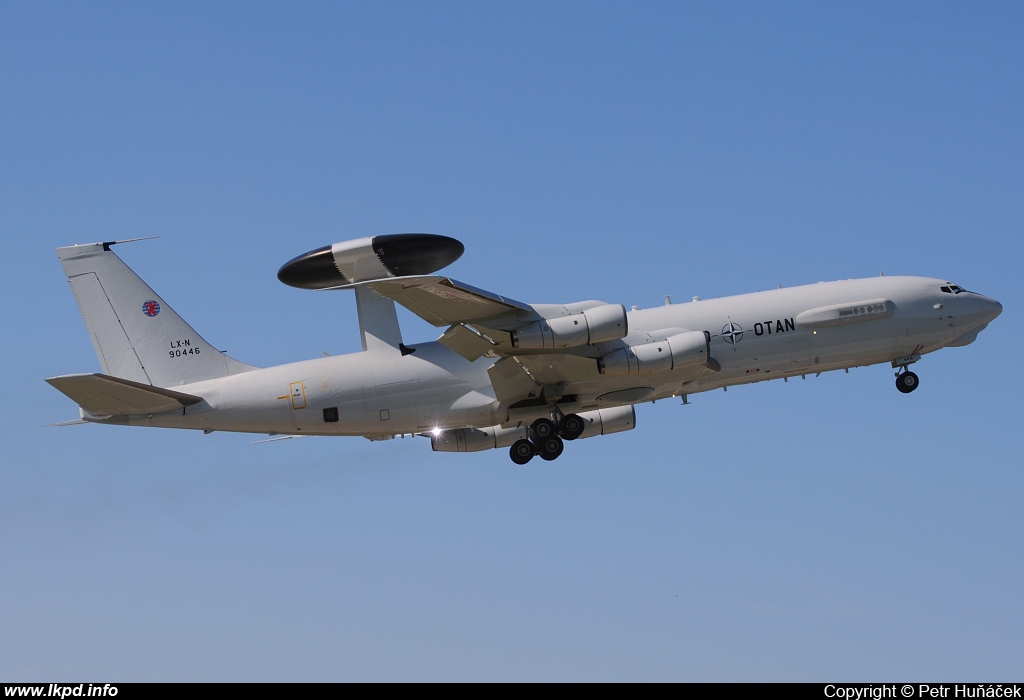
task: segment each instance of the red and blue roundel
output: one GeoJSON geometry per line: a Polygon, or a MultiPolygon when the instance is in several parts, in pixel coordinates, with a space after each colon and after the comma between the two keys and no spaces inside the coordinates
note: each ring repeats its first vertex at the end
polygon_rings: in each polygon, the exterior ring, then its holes
{"type": "Polygon", "coordinates": [[[154,300],[150,300],[145,302],[142,306],[142,310],[144,314],[150,317],[154,317],[159,314],[160,310],[160,304],[154,300]]]}

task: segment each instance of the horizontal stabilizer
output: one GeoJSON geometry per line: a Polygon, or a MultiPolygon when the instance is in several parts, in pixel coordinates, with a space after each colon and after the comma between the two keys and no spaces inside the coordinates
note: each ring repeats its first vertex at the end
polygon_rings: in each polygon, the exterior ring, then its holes
{"type": "Polygon", "coordinates": [[[158,413],[178,409],[201,402],[201,397],[101,374],[100,373],[68,375],[46,379],[48,383],[69,397],[90,414],[97,415],[125,415],[158,413]]]}

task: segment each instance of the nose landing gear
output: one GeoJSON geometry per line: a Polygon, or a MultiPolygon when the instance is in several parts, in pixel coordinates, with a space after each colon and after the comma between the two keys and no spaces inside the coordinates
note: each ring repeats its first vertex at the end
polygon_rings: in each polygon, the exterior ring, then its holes
{"type": "Polygon", "coordinates": [[[919,384],[918,376],[914,373],[904,368],[904,371],[896,374],[896,386],[899,392],[906,394],[910,393],[916,389],[919,384]]]}
{"type": "Polygon", "coordinates": [[[914,350],[913,354],[898,358],[892,361],[891,366],[900,370],[895,374],[896,379],[895,383],[897,388],[901,393],[908,394],[915,390],[919,384],[919,377],[908,369],[909,365],[914,363],[921,359],[921,355],[917,353],[923,348],[919,345],[914,350]]]}

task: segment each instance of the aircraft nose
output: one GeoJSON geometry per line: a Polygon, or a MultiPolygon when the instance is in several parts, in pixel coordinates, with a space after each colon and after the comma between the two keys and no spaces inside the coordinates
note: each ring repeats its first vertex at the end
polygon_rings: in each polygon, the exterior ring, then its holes
{"type": "Polygon", "coordinates": [[[968,297],[967,295],[961,295],[967,304],[963,309],[970,317],[981,320],[986,324],[996,318],[1002,312],[1002,305],[994,299],[980,294],[973,294],[968,297]]]}
{"type": "Polygon", "coordinates": [[[1003,308],[1000,302],[994,299],[987,297],[983,297],[983,311],[986,321],[989,322],[1001,314],[1003,308]]]}

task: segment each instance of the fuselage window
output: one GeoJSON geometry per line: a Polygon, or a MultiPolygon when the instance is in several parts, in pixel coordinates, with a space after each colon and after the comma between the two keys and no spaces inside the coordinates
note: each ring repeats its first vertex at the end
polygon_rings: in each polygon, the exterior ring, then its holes
{"type": "Polygon", "coordinates": [[[839,316],[841,317],[871,313],[879,313],[885,311],[885,304],[875,304],[862,307],[853,307],[839,310],[839,316]]]}

